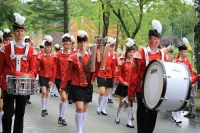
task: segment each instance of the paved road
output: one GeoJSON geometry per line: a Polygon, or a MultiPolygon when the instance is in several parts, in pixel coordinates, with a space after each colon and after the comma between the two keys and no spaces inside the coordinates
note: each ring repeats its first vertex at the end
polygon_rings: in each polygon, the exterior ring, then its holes
{"type": "MultiPolygon", "coordinates": [[[[76,128],[74,114],[75,116],[75,108],[74,104],[69,104],[67,109],[66,118],[67,126],[57,125],[58,113],[58,109],[59,97],[50,97],[48,108],[49,115],[45,117],[41,117],[41,102],[40,93],[36,93],[35,95],[31,96],[31,100],[32,104],[26,106],[26,112],[24,120],[25,125],[24,129],[24,133],[76,133],[76,128]]],[[[93,102],[89,106],[88,113],[85,125],[83,129],[83,133],[137,133],[136,125],[136,121],[133,121],[133,125],[135,125],[135,129],[126,128],[126,120],[127,116],[126,112],[126,108],[123,108],[120,115],[121,123],[117,125],[114,121],[115,111],[117,104],[117,98],[113,98],[115,104],[108,104],[107,110],[108,116],[97,115],[96,111],[97,103],[97,99],[98,93],[94,92],[93,98],[93,102]]],[[[164,112],[159,112],[156,127],[153,133],[199,133],[200,129],[200,116],[199,113],[196,119],[188,119],[183,117],[183,115],[188,112],[181,113],[181,118],[183,123],[177,126],[171,119],[171,114],[164,112]]],[[[136,109],[136,104],[133,105],[136,109]]],[[[135,116],[135,109],[134,110],[134,118],[135,116]]]]}

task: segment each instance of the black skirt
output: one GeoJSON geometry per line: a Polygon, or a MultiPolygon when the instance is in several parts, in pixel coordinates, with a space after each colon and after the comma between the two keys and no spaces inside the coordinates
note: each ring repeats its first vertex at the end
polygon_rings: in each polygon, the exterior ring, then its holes
{"type": "Polygon", "coordinates": [[[101,77],[97,77],[98,88],[99,87],[103,87],[101,86],[108,88],[113,88],[113,82],[112,78],[106,78],[106,79],[101,77]]]}
{"type": "MultiPolygon", "coordinates": [[[[72,80],[68,81],[66,88],[65,87],[64,91],[69,94],[71,89],[71,81],[72,80]]],[[[58,90],[59,93],[60,86],[62,81],[59,79],[55,79],[55,83],[58,90]]]]}
{"type": "Polygon", "coordinates": [[[49,85],[50,78],[45,78],[41,76],[39,76],[39,82],[41,87],[44,86],[47,88],[50,88],[49,85]]]}
{"type": "Polygon", "coordinates": [[[128,86],[124,86],[119,83],[116,89],[115,94],[118,95],[122,97],[126,97],[128,94],[128,86]]]}
{"type": "Polygon", "coordinates": [[[82,102],[87,103],[92,102],[93,87],[93,85],[89,85],[91,86],[88,88],[86,87],[74,86],[72,84],[71,88],[71,92],[72,98],[74,102],[79,101],[84,101],[82,102]]]}

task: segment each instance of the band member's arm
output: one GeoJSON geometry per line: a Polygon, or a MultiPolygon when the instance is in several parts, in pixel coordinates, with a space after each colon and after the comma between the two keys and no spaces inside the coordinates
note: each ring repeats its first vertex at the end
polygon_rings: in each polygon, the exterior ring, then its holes
{"type": "Polygon", "coordinates": [[[66,73],[60,87],[61,89],[65,89],[67,84],[70,79],[72,70],[73,70],[73,61],[71,57],[69,57],[68,60],[68,67],[65,73],[66,73]]]}
{"type": "Polygon", "coordinates": [[[119,62],[119,64],[116,71],[116,77],[119,82],[119,83],[123,85],[124,83],[124,81],[121,76],[122,72],[122,68],[123,62],[119,62]]]}
{"type": "Polygon", "coordinates": [[[116,66],[117,68],[116,64],[115,59],[112,59],[111,69],[112,69],[113,82],[115,83],[116,81],[116,66]]]}
{"type": "Polygon", "coordinates": [[[189,60],[188,66],[190,73],[191,77],[194,77],[194,74],[192,68],[191,62],[189,60]]]}
{"type": "Polygon", "coordinates": [[[36,60],[36,73],[39,73],[40,67],[41,63],[40,65],[41,61],[41,55],[39,55],[36,60]]]}
{"type": "MultiPolygon", "coordinates": [[[[28,75],[31,77],[35,77],[36,73],[36,59],[37,53],[34,53],[33,51],[33,53],[30,60],[29,64],[29,68],[28,75]]],[[[34,49],[33,48],[33,50],[34,50],[34,49]]]]}
{"type": "Polygon", "coordinates": [[[192,84],[193,84],[198,81],[200,80],[200,74],[196,76],[193,76],[192,79],[192,84]]]}
{"type": "Polygon", "coordinates": [[[4,62],[5,58],[4,49],[1,49],[2,48],[4,48],[4,46],[2,46],[0,49],[0,59],[1,63],[0,64],[0,77],[1,75],[0,80],[0,85],[4,85],[2,84],[3,82],[3,77],[1,73],[2,73],[4,62]]]}
{"type": "Polygon", "coordinates": [[[52,77],[50,79],[51,82],[55,82],[56,72],[57,74],[57,59],[55,55],[53,62],[53,64],[52,77]]]}
{"type": "Polygon", "coordinates": [[[168,62],[168,58],[166,54],[164,52],[164,59],[167,63],[168,62]]]}

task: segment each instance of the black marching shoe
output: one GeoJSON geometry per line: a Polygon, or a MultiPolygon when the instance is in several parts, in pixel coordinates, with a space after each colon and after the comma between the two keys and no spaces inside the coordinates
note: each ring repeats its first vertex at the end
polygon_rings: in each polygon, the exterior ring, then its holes
{"type": "Polygon", "coordinates": [[[127,106],[128,108],[128,103],[126,101],[124,104],[125,109],[127,106]]]}
{"type": "Polygon", "coordinates": [[[58,97],[55,93],[54,96],[54,97],[58,97]]]}
{"type": "Polygon", "coordinates": [[[48,113],[46,109],[43,111],[45,111],[45,115],[48,115],[48,113]]]}
{"type": "Polygon", "coordinates": [[[52,91],[51,93],[51,97],[54,97],[54,95],[52,91]]]}
{"type": "Polygon", "coordinates": [[[133,128],[135,127],[132,125],[127,124],[126,127],[133,128]]]}
{"type": "Polygon", "coordinates": [[[43,118],[45,115],[45,110],[44,111],[43,109],[41,114],[43,118]]]}
{"type": "Polygon", "coordinates": [[[187,117],[191,115],[191,113],[187,113],[187,114],[183,116],[186,117],[187,117]]]}
{"type": "Polygon", "coordinates": [[[101,114],[107,116],[107,113],[105,113],[102,111],[101,110],[101,114]]]}
{"type": "Polygon", "coordinates": [[[58,124],[62,124],[62,117],[59,117],[58,120],[58,124]]]}
{"type": "Polygon", "coordinates": [[[69,100],[68,103],[71,104],[74,102],[71,100],[69,100]]]}
{"type": "Polygon", "coordinates": [[[118,121],[115,119],[116,124],[120,124],[120,118],[118,121]]]}
{"type": "Polygon", "coordinates": [[[187,117],[189,118],[195,118],[195,116],[196,115],[192,114],[187,117]]]}
{"type": "Polygon", "coordinates": [[[107,103],[113,103],[112,99],[108,99],[107,103]]]}
{"type": "Polygon", "coordinates": [[[65,119],[62,120],[62,125],[67,125],[67,122],[66,124],[65,119]]]}
{"type": "Polygon", "coordinates": [[[28,100],[27,99],[27,104],[31,104],[32,103],[28,100]]]}

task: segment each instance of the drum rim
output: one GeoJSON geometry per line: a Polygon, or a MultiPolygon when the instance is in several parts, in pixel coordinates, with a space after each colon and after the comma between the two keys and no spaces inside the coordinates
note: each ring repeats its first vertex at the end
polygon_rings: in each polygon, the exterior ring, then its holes
{"type": "MultiPolygon", "coordinates": [[[[189,83],[189,89],[188,94],[186,99],[187,101],[190,97],[191,90],[192,88],[192,84],[190,72],[188,67],[184,64],[179,63],[185,67],[189,77],[190,78],[189,83]]],[[[183,107],[181,107],[177,110],[176,111],[182,110],[185,106],[186,106],[187,102],[186,100],[185,103],[181,106],[183,107]]]]}
{"type": "MultiPolygon", "coordinates": [[[[152,60],[148,65],[145,70],[145,72],[143,76],[142,89],[142,98],[144,103],[147,108],[151,110],[155,110],[160,106],[163,101],[163,99],[160,99],[158,103],[154,108],[150,108],[146,103],[144,99],[145,99],[144,92],[144,88],[145,76],[147,72],[147,71],[152,63],[157,62],[160,64],[164,75],[165,73],[166,75],[166,70],[162,62],[163,61],[157,60],[152,60]]],[[[167,89],[166,85],[167,83],[167,79],[163,77],[163,90],[161,94],[161,97],[164,97],[166,92],[166,87],[167,89]]]]}

